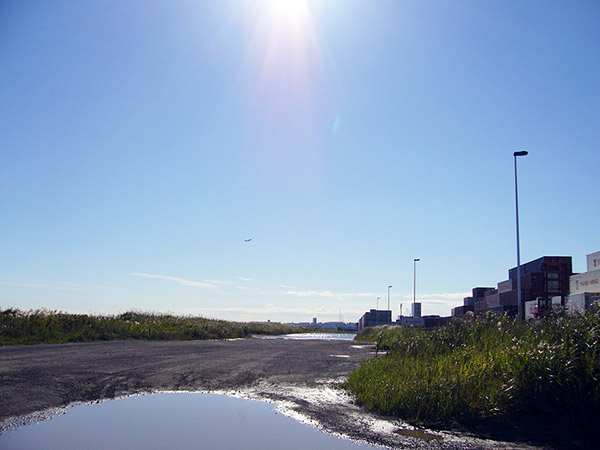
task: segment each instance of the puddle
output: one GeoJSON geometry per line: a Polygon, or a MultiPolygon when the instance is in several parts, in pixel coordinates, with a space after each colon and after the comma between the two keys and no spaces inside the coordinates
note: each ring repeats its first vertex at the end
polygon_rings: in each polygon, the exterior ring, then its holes
{"type": "Polygon", "coordinates": [[[345,340],[352,341],[356,337],[356,333],[295,333],[291,334],[282,335],[274,336],[268,336],[260,337],[270,339],[287,339],[306,340],[310,339],[327,340],[345,340]]]}
{"type": "Polygon", "coordinates": [[[162,393],[131,397],[68,408],[65,413],[47,421],[32,424],[8,431],[0,436],[0,447],[7,450],[28,449],[59,449],[63,450],[87,448],[101,449],[129,449],[134,448],[157,449],[171,448],[210,449],[216,450],[241,448],[248,449],[356,449],[381,448],[343,439],[323,432],[277,412],[273,404],[265,402],[204,393],[162,393]]]}

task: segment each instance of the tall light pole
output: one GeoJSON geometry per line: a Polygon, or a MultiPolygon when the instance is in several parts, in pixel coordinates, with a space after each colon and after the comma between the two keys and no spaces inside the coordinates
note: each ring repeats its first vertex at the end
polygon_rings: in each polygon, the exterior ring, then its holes
{"type": "Polygon", "coordinates": [[[514,161],[515,189],[516,217],[516,232],[517,254],[517,280],[518,314],[518,320],[523,322],[522,312],[522,308],[521,275],[520,252],[519,227],[519,218],[518,195],[517,168],[517,157],[522,156],[527,156],[529,152],[522,150],[524,151],[518,151],[513,153],[514,161]]]}
{"type": "Polygon", "coordinates": [[[421,260],[419,258],[415,258],[413,261],[414,266],[413,269],[414,280],[413,285],[413,316],[416,306],[415,307],[416,302],[416,263],[421,260]]]}
{"type": "Polygon", "coordinates": [[[378,309],[378,305],[380,297],[377,297],[377,311],[378,309]]]}
{"type": "Polygon", "coordinates": [[[388,312],[390,309],[390,290],[392,286],[390,284],[388,287],[388,312]]]}

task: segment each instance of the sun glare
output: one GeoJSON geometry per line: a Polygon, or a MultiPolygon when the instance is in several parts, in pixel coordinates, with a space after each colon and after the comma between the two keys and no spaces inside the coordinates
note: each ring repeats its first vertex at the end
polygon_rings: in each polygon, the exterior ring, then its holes
{"type": "Polygon", "coordinates": [[[261,142],[260,146],[265,166],[273,166],[277,160],[280,168],[288,164],[291,171],[303,164],[307,167],[313,167],[312,139],[319,129],[316,123],[320,113],[319,104],[327,76],[318,37],[312,17],[311,4],[308,0],[263,0],[248,5],[261,5],[251,9],[248,45],[244,61],[244,94],[246,123],[261,142]]]}
{"type": "MultiPolygon", "coordinates": [[[[248,71],[259,76],[253,79],[252,84],[259,91],[264,88],[263,94],[280,104],[285,100],[304,103],[311,97],[312,77],[319,74],[322,61],[317,37],[312,20],[310,8],[307,0],[263,0],[261,9],[253,28],[248,50],[247,61],[251,61],[252,69],[248,71]]],[[[268,104],[263,97],[261,104],[268,104]]]]}
{"type": "Polygon", "coordinates": [[[289,18],[297,17],[302,15],[307,12],[307,0],[267,0],[268,8],[271,13],[280,16],[285,16],[289,18]]]}

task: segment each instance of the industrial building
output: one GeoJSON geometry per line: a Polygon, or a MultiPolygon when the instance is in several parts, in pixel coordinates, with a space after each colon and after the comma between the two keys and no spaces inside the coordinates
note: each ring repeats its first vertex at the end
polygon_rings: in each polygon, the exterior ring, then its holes
{"type": "MultiPolygon", "coordinates": [[[[557,307],[565,307],[568,312],[582,312],[588,309],[595,303],[600,302],[600,251],[587,255],[587,271],[579,274],[572,274],[572,258],[568,256],[544,256],[520,265],[521,297],[521,305],[524,319],[537,319],[547,311],[557,307]]],[[[472,295],[463,299],[463,305],[452,308],[452,317],[468,314],[481,315],[490,312],[515,316],[518,312],[518,293],[517,284],[518,266],[508,270],[508,279],[497,283],[496,287],[476,287],[472,289],[472,295]]],[[[435,316],[421,316],[421,303],[413,303],[412,316],[399,316],[394,325],[431,328],[447,323],[450,318],[435,316]]],[[[391,324],[391,310],[371,310],[360,318],[358,330],[371,326],[391,324]]]]}
{"type": "Polygon", "coordinates": [[[570,278],[570,295],[581,293],[600,293],[600,251],[593,253],[587,255],[587,272],[577,274],[573,274],[570,278]]]}
{"type": "Polygon", "coordinates": [[[421,314],[422,309],[421,307],[421,303],[412,303],[411,308],[412,316],[406,316],[400,315],[395,323],[402,326],[417,327],[425,327],[425,321],[421,314]]]}
{"type": "MultiPolygon", "coordinates": [[[[549,298],[556,296],[566,297],[569,292],[569,280],[572,273],[572,264],[571,257],[545,256],[521,265],[521,273],[522,297],[525,301],[534,299],[538,297],[549,298]]],[[[516,267],[509,270],[509,279],[516,279],[517,275],[517,269],[516,267]]]]}
{"type": "Polygon", "coordinates": [[[472,296],[464,298],[462,306],[459,306],[452,309],[452,316],[461,316],[468,312],[472,312],[475,313],[475,309],[477,309],[477,313],[480,314],[487,308],[487,302],[486,304],[485,294],[496,289],[492,287],[476,287],[472,289],[472,296]]]}
{"type": "Polygon", "coordinates": [[[358,329],[359,331],[365,328],[374,326],[392,324],[391,318],[392,312],[389,310],[383,310],[371,309],[370,311],[365,313],[359,320],[358,325],[358,329]]]}
{"type": "MultiPolygon", "coordinates": [[[[541,314],[545,309],[557,304],[564,305],[569,294],[569,285],[572,272],[572,264],[571,257],[561,256],[545,256],[521,265],[521,299],[523,311],[528,311],[528,306],[532,317],[541,314]]],[[[471,297],[466,297],[462,306],[457,307],[452,310],[452,316],[460,316],[471,310],[476,315],[492,312],[502,314],[516,315],[518,310],[517,273],[517,266],[508,271],[508,280],[499,282],[496,288],[488,287],[478,287],[473,289],[471,297]]]]}
{"type": "Polygon", "coordinates": [[[448,316],[444,317],[437,315],[426,315],[422,317],[424,322],[423,327],[426,329],[430,329],[445,325],[449,323],[452,318],[448,316]]]}
{"type": "Polygon", "coordinates": [[[590,308],[593,303],[600,300],[600,251],[587,255],[587,272],[577,274],[573,274],[570,278],[570,294],[567,298],[567,311],[573,313],[582,312],[590,308]]]}
{"type": "Polygon", "coordinates": [[[418,302],[411,303],[412,316],[407,316],[399,315],[394,323],[391,320],[391,311],[385,310],[376,310],[372,309],[361,317],[358,324],[359,331],[367,327],[382,325],[393,325],[409,327],[427,328],[433,328],[449,323],[450,317],[441,317],[438,315],[431,315],[421,316],[422,304],[418,302]]]}

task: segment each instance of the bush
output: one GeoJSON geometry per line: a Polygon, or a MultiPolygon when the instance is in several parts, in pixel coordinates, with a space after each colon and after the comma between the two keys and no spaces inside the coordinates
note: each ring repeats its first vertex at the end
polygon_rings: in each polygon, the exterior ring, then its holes
{"type": "Polygon", "coordinates": [[[0,345],[17,344],[80,342],[133,339],[138,340],[181,340],[239,338],[249,337],[253,334],[263,334],[272,335],[303,332],[310,331],[306,328],[289,325],[262,323],[249,324],[197,317],[129,311],[116,316],[75,314],[43,310],[34,310],[25,312],[12,308],[4,310],[0,309],[0,345]]]}
{"type": "Polygon", "coordinates": [[[535,323],[523,324],[511,318],[492,315],[474,319],[456,319],[446,326],[431,330],[397,327],[378,328],[358,337],[377,343],[378,349],[389,349],[389,354],[365,362],[350,375],[345,387],[354,393],[358,401],[370,409],[402,418],[418,424],[449,426],[464,428],[476,426],[498,426],[519,431],[532,426],[582,432],[600,429],[600,314],[594,312],[575,317],[552,316],[535,323]]]}

